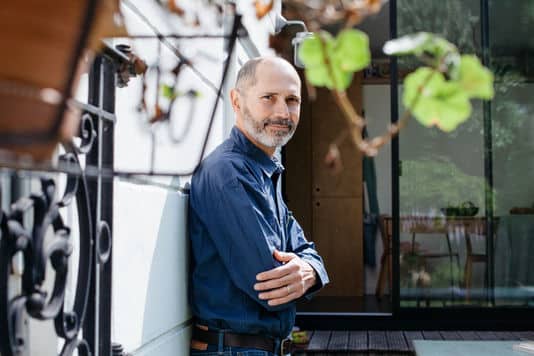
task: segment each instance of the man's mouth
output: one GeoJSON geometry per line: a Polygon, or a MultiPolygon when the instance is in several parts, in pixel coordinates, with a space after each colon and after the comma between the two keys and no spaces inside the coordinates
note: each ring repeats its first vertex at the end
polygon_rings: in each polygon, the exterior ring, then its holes
{"type": "Polygon", "coordinates": [[[267,124],[267,126],[268,126],[275,129],[280,130],[288,130],[291,128],[287,125],[277,124],[267,124]]]}
{"type": "Polygon", "coordinates": [[[270,128],[275,130],[282,131],[282,130],[287,131],[291,130],[292,126],[291,123],[284,120],[284,121],[266,121],[264,127],[270,127],[270,128]]]}

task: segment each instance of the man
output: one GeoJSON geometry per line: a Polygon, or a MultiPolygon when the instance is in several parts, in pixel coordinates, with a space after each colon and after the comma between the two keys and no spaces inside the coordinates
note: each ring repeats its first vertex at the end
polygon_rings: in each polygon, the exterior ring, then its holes
{"type": "Polygon", "coordinates": [[[287,354],[286,340],[294,324],[296,310],[295,301],[302,296],[309,297],[329,281],[321,258],[314,249],[313,243],[307,242],[299,225],[288,210],[282,198],[280,175],[284,168],[273,155],[276,149],[286,144],[295,131],[299,120],[301,83],[297,72],[287,61],[275,57],[253,59],[244,64],[237,76],[236,86],[230,93],[231,101],[236,117],[236,125],[232,130],[230,137],[205,159],[193,175],[190,196],[189,223],[192,254],[191,302],[196,319],[191,346],[191,355],[204,355],[215,352],[226,355],[246,355],[246,351],[263,351],[265,355],[287,354]]]}

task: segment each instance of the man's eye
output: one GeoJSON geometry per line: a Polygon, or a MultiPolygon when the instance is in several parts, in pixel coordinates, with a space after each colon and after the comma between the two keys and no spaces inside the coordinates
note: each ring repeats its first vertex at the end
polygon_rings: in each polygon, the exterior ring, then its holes
{"type": "Polygon", "coordinates": [[[270,100],[274,97],[271,95],[265,95],[261,97],[263,98],[261,99],[270,100]]]}
{"type": "Polygon", "coordinates": [[[297,98],[288,98],[288,102],[295,103],[300,103],[300,100],[297,98]]]}

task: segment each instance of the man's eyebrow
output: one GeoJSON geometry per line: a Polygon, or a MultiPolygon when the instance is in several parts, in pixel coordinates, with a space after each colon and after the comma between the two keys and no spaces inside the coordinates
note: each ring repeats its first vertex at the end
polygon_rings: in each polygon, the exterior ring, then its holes
{"type": "MultiPolygon", "coordinates": [[[[284,95],[283,93],[271,91],[266,91],[268,92],[262,92],[258,95],[260,96],[271,95],[280,95],[285,96],[284,95]]],[[[292,98],[296,99],[301,100],[301,97],[297,94],[287,94],[289,95],[285,95],[286,98],[292,98]]]]}

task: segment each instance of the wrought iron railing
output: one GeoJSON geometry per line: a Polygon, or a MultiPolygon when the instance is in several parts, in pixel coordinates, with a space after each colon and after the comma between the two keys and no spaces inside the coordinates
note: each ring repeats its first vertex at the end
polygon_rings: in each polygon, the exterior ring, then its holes
{"type": "Polygon", "coordinates": [[[100,350],[99,354],[110,354],[106,350],[111,350],[110,340],[111,278],[111,230],[113,179],[103,180],[101,175],[95,180],[88,179],[80,162],[85,155],[85,166],[101,167],[113,167],[113,142],[115,78],[117,67],[127,59],[115,50],[95,59],[90,75],[88,104],[76,103],[83,111],[80,128],[80,145],[70,144],[62,146],[64,153],[60,154],[58,166],[76,167],[76,173],[67,173],[65,190],[58,195],[58,184],[51,178],[40,177],[40,192],[19,198],[12,206],[9,212],[0,211],[0,353],[4,356],[28,354],[28,341],[24,324],[26,315],[41,320],[53,320],[56,334],[65,341],[60,355],[70,355],[77,349],[79,355],[92,355],[96,344],[100,350]],[[65,299],[69,269],[74,237],[78,237],[79,257],[77,263],[77,279],[72,310],[66,310],[65,299]],[[17,280],[11,278],[14,257],[19,254],[23,256],[20,293],[11,296],[15,288],[10,284],[17,280]],[[79,231],[73,233],[66,224],[60,210],[75,207],[77,211],[79,231]],[[52,290],[46,290],[45,283],[48,262],[52,266],[55,276],[52,290]],[[25,224],[25,219],[29,214],[31,225],[25,224]]]}
{"type": "MultiPolygon", "coordinates": [[[[123,46],[112,48],[108,46],[100,56],[96,58],[89,74],[89,93],[87,105],[69,98],[68,104],[82,109],[79,138],[68,144],[64,144],[56,164],[42,164],[20,160],[1,160],[0,167],[5,172],[15,175],[19,172],[32,172],[39,177],[40,190],[27,197],[18,197],[6,211],[0,209],[0,356],[24,356],[29,354],[29,342],[25,321],[28,316],[40,320],[53,320],[56,335],[65,341],[59,355],[71,355],[76,351],[81,355],[102,355],[121,354],[120,347],[112,348],[111,337],[111,323],[113,200],[113,179],[117,177],[136,178],[155,175],[170,176],[184,176],[192,174],[192,170],[165,172],[143,171],[137,172],[117,171],[114,167],[115,90],[117,85],[124,86],[124,71],[134,74],[127,67],[133,65],[127,55],[128,49],[123,46]],[[74,265],[78,268],[73,303],[66,303],[69,268],[74,265]],[[63,218],[62,211],[70,208],[77,210],[77,231],[72,231],[63,218]],[[67,177],[64,191],[58,192],[58,179],[50,179],[50,172],[67,177]],[[22,258],[22,269],[18,280],[12,278],[14,261],[22,258]],[[52,289],[47,290],[47,265],[52,265],[54,280],[52,289]],[[79,247],[78,260],[71,263],[74,244],[79,247]],[[72,243],[74,238],[80,239],[77,244],[72,243]],[[72,305],[67,311],[67,304],[72,305]]],[[[227,54],[219,87],[214,87],[217,95],[211,112],[197,164],[203,156],[229,70],[230,60],[238,37],[246,33],[241,24],[239,15],[234,15],[230,33],[223,36],[227,42],[227,54]]],[[[156,39],[163,42],[175,35],[163,36],[156,32],[156,39]]]]}

